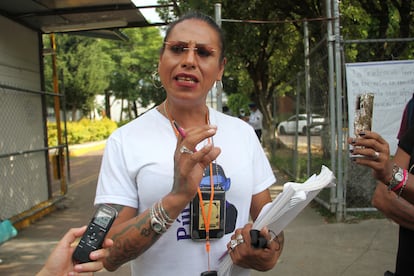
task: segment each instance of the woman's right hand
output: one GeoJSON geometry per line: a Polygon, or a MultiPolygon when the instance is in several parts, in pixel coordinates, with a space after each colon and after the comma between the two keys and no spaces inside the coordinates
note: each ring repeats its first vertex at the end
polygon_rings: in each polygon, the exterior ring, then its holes
{"type": "Polygon", "coordinates": [[[174,181],[172,191],[173,194],[183,196],[183,201],[187,201],[184,206],[193,199],[196,194],[200,182],[203,176],[204,169],[213,161],[217,158],[221,151],[220,148],[214,146],[209,138],[213,137],[216,133],[217,127],[213,125],[206,125],[201,127],[196,127],[183,130],[185,133],[185,137],[180,137],[178,138],[176,150],[174,156],[174,181]],[[196,146],[203,141],[208,141],[205,146],[198,150],[196,150],[196,146]]]}

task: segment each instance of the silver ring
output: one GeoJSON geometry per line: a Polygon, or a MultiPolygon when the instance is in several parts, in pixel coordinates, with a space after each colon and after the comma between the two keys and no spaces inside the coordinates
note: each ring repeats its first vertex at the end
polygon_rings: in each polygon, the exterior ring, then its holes
{"type": "Polygon", "coordinates": [[[375,160],[379,158],[380,154],[379,152],[375,151],[374,154],[374,158],[375,160]]]}
{"type": "Polygon", "coordinates": [[[238,245],[239,245],[238,241],[236,240],[231,240],[230,243],[230,249],[233,250],[234,250],[234,248],[238,245]]]}
{"type": "Polygon", "coordinates": [[[193,154],[194,152],[186,147],[187,146],[182,146],[179,151],[181,152],[179,153],[182,153],[193,154]]]}
{"type": "Polygon", "coordinates": [[[244,240],[242,235],[240,234],[239,233],[236,237],[236,240],[238,245],[244,243],[244,240]]]}

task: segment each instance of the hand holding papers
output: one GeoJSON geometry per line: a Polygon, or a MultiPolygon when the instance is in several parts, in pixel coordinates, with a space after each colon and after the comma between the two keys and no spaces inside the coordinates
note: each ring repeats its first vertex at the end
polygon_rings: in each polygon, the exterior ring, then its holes
{"type": "MultiPolygon", "coordinates": [[[[303,183],[299,183],[289,182],[284,185],[283,190],[272,202],[265,205],[253,225],[253,229],[259,230],[266,226],[275,233],[279,234],[307,205],[323,188],[335,186],[334,182],[335,178],[332,172],[325,166],[323,166],[319,175],[313,175],[303,183]]],[[[218,275],[222,276],[233,275],[237,275],[236,268],[233,272],[233,264],[230,256],[226,255],[220,265],[218,275]]]]}

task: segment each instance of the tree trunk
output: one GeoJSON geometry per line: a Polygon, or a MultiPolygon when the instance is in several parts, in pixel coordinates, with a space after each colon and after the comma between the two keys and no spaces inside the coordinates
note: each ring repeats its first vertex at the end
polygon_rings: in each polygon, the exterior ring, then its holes
{"type": "Polygon", "coordinates": [[[123,114],[124,104],[124,100],[122,97],[121,102],[120,116],[120,120],[122,123],[123,118],[123,114]]]}
{"type": "Polygon", "coordinates": [[[139,114],[138,113],[138,107],[136,101],[133,101],[133,109],[134,115],[135,117],[133,118],[137,118],[139,114]]]}
{"type": "Polygon", "coordinates": [[[74,104],[74,106],[72,106],[72,112],[71,110],[72,114],[72,121],[75,122],[77,121],[77,114],[76,110],[77,112],[77,108],[74,104]]]}
{"type": "Polygon", "coordinates": [[[105,91],[105,116],[110,119],[111,119],[111,111],[110,96],[110,92],[106,90],[105,91]]]}

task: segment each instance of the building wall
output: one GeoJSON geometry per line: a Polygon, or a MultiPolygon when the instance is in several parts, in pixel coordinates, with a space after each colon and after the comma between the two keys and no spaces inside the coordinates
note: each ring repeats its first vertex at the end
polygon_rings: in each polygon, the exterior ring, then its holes
{"type": "Polygon", "coordinates": [[[0,16],[0,141],[0,218],[9,218],[19,214],[48,199],[48,181],[46,163],[44,125],[41,92],[41,79],[39,51],[39,37],[37,33],[4,17],[0,16]]]}

